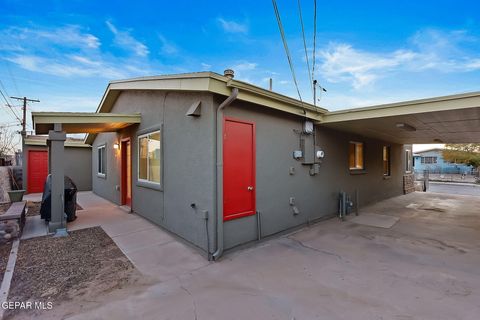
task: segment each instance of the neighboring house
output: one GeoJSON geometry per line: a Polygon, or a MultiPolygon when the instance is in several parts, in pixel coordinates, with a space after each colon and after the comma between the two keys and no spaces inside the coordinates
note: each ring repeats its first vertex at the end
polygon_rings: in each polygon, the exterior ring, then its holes
{"type": "MultiPolygon", "coordinates": [[[[330,112],[325,109],[234,79],[232,70],[226,70],[224,75],[208,72],[140,78],[109,83],[96,113],[32,112],[36,134],[49,134],[52,169],[52,198],[61,199],[64,168],[61,156],[67,151],[63,146],[67,133],[89,133],[84,143],[92,145],[92,191],[119,205],[127,206],[133,211],[181,237],[207,253],[210,258],[219,259],[224,249],[229,249],[337,214],[339,207],[339,192],[344,191],[352,196],[358,192],[360,206],[414,190],[411,143],[433,143],[441,139],[444,143],[479,142],[478,127],[480,120],[480,93],[472,93],[330,112]],[[468,118],[460,129],[452,118],[461,120],[468,118]]],[[[58,200],[52,203],[52,219],[48,226],[51,233],[62,228],[63,204],[58,200]]]]}
{"type": "Polygon", "coordinates": [[[474,170],[473,166],[448,162],[443,159],[442,149],[436,148],[417,152],[413,155],[414,159],[414,168],[415,172],[422,172],[427,169],[430,173],[437,174],[471,174],[474,170]]]}
{"type": "MultiPolygon", "coordinates": [[[[27,136],[24,142],[22,168],[23,174],[23,188],[29,193],[39,193],[43,192],[44,185],[48,172],[48,150],[46,142],[47,136],[27,136]]],[[[65,174],[71,178],[77,186],[79,191],[86,191],[92,189],[91,172],[91,146],[83,143],[83,140],[73,139],[68,139],[65,143],[65,153],[64,157],[65,169],[65,174]]]]}

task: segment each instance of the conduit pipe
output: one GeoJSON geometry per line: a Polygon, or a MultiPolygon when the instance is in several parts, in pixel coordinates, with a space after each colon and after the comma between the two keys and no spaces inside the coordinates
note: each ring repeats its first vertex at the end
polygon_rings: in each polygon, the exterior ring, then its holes
{"type": "Polygon", "coordinates": [[[216,250],[212,256],[213,260],[217,260],[222,256],[224,247],[223,218],[223,109],[232,103],[237,97],[239,92],[238,88],[233,88],[229,97],[221,103],[216,112],[216,119],[215,123],[216,139],[215,147],[216,159],[216,177],[215,175],[216,185],[215,189],[216,199],[216,250]]]}

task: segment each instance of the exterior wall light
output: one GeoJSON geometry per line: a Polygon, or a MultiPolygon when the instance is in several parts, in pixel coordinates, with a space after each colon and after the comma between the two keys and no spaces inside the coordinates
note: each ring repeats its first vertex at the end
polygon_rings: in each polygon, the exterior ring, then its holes
{"type": "Polygon", "coordinates": [[[114,143],[113,146],[114,149],[119,149],[120,147],[119,143],[114,143]]]}

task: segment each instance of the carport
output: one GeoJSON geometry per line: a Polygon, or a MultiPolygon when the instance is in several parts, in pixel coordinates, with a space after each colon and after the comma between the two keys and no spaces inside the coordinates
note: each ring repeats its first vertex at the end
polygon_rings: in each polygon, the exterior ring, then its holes
{"type": "Polygon", "coordinates": [[[67,228],[64,224],[64,165],[63,161],[64,153],[64,147],[66,139],[66,134],[115,132],[131,125],[141,123],[141,114],[87,113],[53,112],[33,112],[32,116],[34,128],[37,135],[43,135],[48,134],[47,144],[48,146],[48,170],[51,175],[52,186],[51,220],[49,223],[49,232],[55,232],[67,228]]]}
{"type": "Polygon", "coordinates": [[[345,110],[330,112],[324,115],[320,125],[338,130],[356,133],[368,137],[377,138],[385,141],[406,144],[457,143],[480,143],[480,92],[469,93],[424,99],[345,110]]]}

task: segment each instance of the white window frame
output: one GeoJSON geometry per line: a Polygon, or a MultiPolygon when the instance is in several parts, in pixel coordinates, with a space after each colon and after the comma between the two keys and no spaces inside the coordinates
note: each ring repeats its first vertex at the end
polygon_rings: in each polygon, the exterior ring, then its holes
{"type": "Polygon", "coordinates": [[[436,156],[422,156],[421,159],[421,164],[437,164],[438,162],[438,157],[436,156]]]}
{"type": "Polygon", "coordinates": [[[412,173],[413,165],[412,150],[408,149],[406,150],[405,151],[405,173],[412,173]]]}
{"type": "Polygon", "coordinates": [[[106,144],[104,144],[97,147],[97,176],[103,178],[107,177],[106,176],[107,165],[106,156],[106,144]],[[100,161],[100,156],[102,153],[102,158],[100,161]],[[103,150],[102,152],[100,151],[103,150]]]}
{"type": "MultiPolygon", "coordinates": [[[[163,177],[163,157],[162,134],[162,130],[155,130],[144,134],[139,135],[137,138],[137,181],[143,184],[148,185],[161,186],[163,177]],[[158,182],[151,181],[147,179],[142,179],[139,177],[140,171],[140,139],[147,137],[158,132],[160,136],[160,169],[159,167],[160,173],[160,181],[158,182]]],[[[147,174],[149,171],[149,160],[147,155],[147,174]]],[[[147,153],[148,155],[148,151],[147,149],[147,153]]]]}

